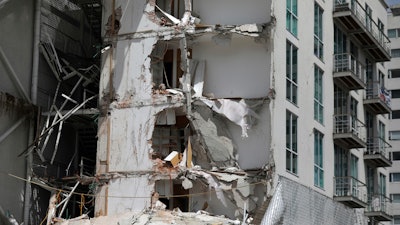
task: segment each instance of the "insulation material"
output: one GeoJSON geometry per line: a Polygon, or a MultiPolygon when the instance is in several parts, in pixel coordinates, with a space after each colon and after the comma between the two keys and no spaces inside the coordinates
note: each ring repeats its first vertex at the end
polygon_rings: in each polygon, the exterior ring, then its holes
{"type": "Polygon", "coordinates": [[[197,145],[193,139],[194,150],[193,154],[197,155],[195,159],[195,164],[199,164],[199,160],[198,156],[202,154],[201,149],[197,148],[200,146],[203,147],[211,161],[218,167],[227,167],[236,166],[236,160],[234,155],[236,151],[230,135],[226,126],[221,118],[217,118],[209,108],[203,105],[196,105],[196,107],[192,114],[193,119],[191,122],[194,128],[199,134],[198,141],[201,142],[197,145]]]}
{"type": "Polygon", "coordinates": [[[254,124],[255,120],[259,118],[257,114],[246,104],[244,98],[239,101],[227,99],[210,100],[206,99],[200,99],[214,111],[218,113],[223,115],[231,121],[238,125],[242,127],[242,137],[248,137],[247,130],[254,124]]]}

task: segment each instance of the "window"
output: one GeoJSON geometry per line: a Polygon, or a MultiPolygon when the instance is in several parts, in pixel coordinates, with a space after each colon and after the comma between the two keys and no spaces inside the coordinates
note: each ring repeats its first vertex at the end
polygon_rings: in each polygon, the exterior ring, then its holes
{"type": "Polygon", "coordinates": [[[391,57],[395,58],[400,57],[400,49],[392,49],[391,52],[391,57]]]}
{"type": "Polygon", "coordinates": [[[385,28],[383,22],[379,19],[378,18],[378,22],[379,36],[379,41],[383,41],[384,36],[384,32],[385,28]]]}
{"type": "Polygon", "coordinates": [[[295,36],[297,36],[297,25],[298,21],[297,6],[297,0],[286,0],[286,29],[290,32],[295,36]]]}
{"type": "Polygon", "coordinates": [[[400,224],[400,215],[394,215],[393,218],[393,224],[400,224]]]}
{"type": "Polygon", "coordinates": [[[346,53],[347,51],[347,45],[346,47],[347,39],[346,34],[339,29],[335,24],[334,27],[334,54],[339,54],[346,53]]]}
{"type": "Polygon", "coordinates": [[[350,161],[350,174],[353,178],[358,179],[358,157],[354,156],[356,155],[351,154],[350,161]]]}
{"type": "Polygon", "coordinates": [[[394,151],[390,153],[391,157],[391,160],[396,161],[400,160],[400,151],[394,151]]]}
{"type": "Polygon", "coordinates": [[[295,104],[297,104],[297,49],[292,43],[288,42],[287,41],[286,50],[286,98],[290,101],[295,104]]]}
{"type": "Polygon", "coordinates": [[[400,130],[396,130],[398,131],[391,131],[389,132],[389,136],[390,140],[400,140],[400,130]]]}
{"type": "Polygon", "coordinates": [[[400,119],[400,110],[393,110],[391,113],[391,119],[400,119]]]}
{"type": "Polygon", "coordinates": [[[297,146],[297,118],[294,114],[287,110],[286,115],[286,170],[292,173],[296,174],[298,173],[297,168],[297,161],[298,157],[297,146]]]}
{"type": "Polygon", "coordinates": [[[324,179],[323,160],[323,134],[315,129],[314,134],[314,185],[318,187],[323,188],[324,186],[324,179]]]}
{"type": "Polygon", "coordinates": [[[348,157],[347,150],[344,149],[336,145],[334,147],[334,173],[335,177],[344,177],[348,176],[348,157]]]}
{"type": "Polygon", "coordinates": [[[394,70],[389,70],[389,78],[400,78],[400,69],[392,69],[394,70]]]}
{"type": "Polygon", "coordinates": [[[386,176],[384,174],[380,173],[379,174],[379,194],[384,195],[382,196],[386,196],[386,176]]]}
{"type": "Polygon", "coordinates": [[[323,58],[323,10],[319,5],[315,3],[314,8],[314,53],[318,58],[322,60],[323,58]]]}
{"type": "Polygon", "coordinates": [[[323,72],[319,67],[315,66],[314,69],[314,119],[320,123],[323,124],[323,108],[324,110],[323,103],[323,72]]]}
{"type": "Polygon", "coordinates": [[[365,14],[366,12],[365,19],[365,23],[368,30],[368,31],[372,31],[372,10],[367,3],[366,5],[365,3],[365,14]]]}
{"type": "Polygon", "coordinates": [[[399,38],[400,36],[400,28],[396,28],[398,29],[388,29],[388,37],[391,38],[399,38]]]}
{"type": "Polygon", "coordinates": [[[390,173],[390,176],[389,181],[392,182],[400,182],[400,173],[390,173]]]}
{"type": "Polygon", "coordinates": [[[391,197],[392,203],[400,203],[400,194],[391,194],[391,197]]]}
{"type": "Polygon", "coordinates": [[[391,97],[394,98],[400,98],[400,89],[396,89],[398,90],[391,90],[391,97]]]}

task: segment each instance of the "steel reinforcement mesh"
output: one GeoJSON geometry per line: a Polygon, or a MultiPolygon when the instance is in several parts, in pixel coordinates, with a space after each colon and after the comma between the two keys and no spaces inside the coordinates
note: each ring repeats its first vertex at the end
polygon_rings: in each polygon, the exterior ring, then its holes
{"type": "Polygon", "coordinates": [[[332,199],[325,196],[310,188],[288,179],[284,177],[280,177],[279,180],[282,186],[276,191],[280,192],[283,210],[276,210],[282,212],[278,224],[291,225],[308,225],[312,224],[317,225],[352,225],[356,224],[361,225],[367,224],[367,218],[363,216],[363,210],[355,210],[335,201],[332,199]]]}

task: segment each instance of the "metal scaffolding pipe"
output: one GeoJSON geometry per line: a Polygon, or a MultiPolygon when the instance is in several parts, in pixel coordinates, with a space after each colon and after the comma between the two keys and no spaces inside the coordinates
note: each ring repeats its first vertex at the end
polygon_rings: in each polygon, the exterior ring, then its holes
{"type": "Polygon", "coordinates": [[[8,60],[1,46],[0,47],[0,58],[1,60],[4,64],[7,70],[9,71],[10,77],[17,88],[19,92],[24,99],[30,103],[31,103],[31,100],[24,88],[17,75],[12,66],[8,60]]]}
{"type": "Polygon", "coordinates": [[[4,133],[0,136],[0,143],[10,135],[14,130],[20,126],[22,122],[26,119],[26,116],[25,116],[20,119],[11,127],[4,133]]]}

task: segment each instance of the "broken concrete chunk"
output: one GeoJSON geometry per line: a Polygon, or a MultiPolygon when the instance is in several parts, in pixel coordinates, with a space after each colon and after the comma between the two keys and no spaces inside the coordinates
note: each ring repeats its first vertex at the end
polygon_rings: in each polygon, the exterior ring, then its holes
{"type": "Polygon", "coordinates": [[[242,25],[238,27],[236,27],[236,30],[241,32],[256,33],[261,33],[262,31],[263,30],[261,25],[257,24],[246,24],[242,25]]]}
{"type": "Polygon", "coordinates": [[[193,187],[193,183],[187,178],[184,178],[183,182],[182,180],[182,186],[185,190],[190,189],[193,187]]]}

